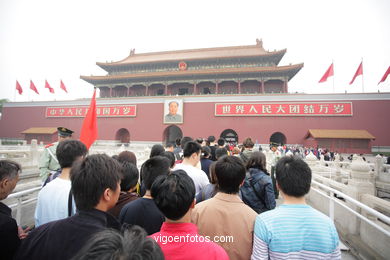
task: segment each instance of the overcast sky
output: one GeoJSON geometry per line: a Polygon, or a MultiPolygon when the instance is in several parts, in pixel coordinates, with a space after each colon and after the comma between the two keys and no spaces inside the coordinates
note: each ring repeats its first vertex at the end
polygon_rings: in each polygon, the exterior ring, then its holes
{"type": "Polygon", "coordinates": [[[85,0],[0,0],[0,97],[14,100],[16,79],[22,86],[25,92],[20,96],[16,93],[16,101],[91,98],[93,86],[80,79],[80,75],[105,75],[106,72],[97,66],[95,62],[116,61],[123,59],[129,55],[130,49],[135,48],[136,53],[186,49],[243,45],[255,44],[256,38],[262,38],[264,48],[272,51],[287,48],[287,52],[279,65],[304,63],[304,67],[289,83],[289,92],[324,93],[334,92],[331,78],[325,83],[318,84],[319,80],[333,60],[335,73],[334,81],[336,92],[362,92],[362,82],[360,76],[352,86],[348,86],[363,57],[364,83],[364,92],[390,92],[390,76],[384,84],[377,85],[390,63],[390,0],[296,0],[218,1],[208,0],[187,1],[85,0]],[[41,94],[37,95],[28,89],[31,78],[41,94]],[[43,87],[46,78],[57,93],[53,94],[43,87]],[[69,91],[69,95],[58,88],[61,78],[69,91]]]}

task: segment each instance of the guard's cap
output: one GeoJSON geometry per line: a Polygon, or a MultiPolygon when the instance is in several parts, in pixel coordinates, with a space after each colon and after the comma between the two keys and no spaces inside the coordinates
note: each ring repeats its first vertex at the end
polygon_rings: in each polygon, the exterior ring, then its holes
{"type": "Polygon", "coordinates": [[[72,136],[72,135],[74,131],[71,130],[67,128],[63,127],[59,127],[57,128],[58,132],[58,135],[64,137],[68,137],[72,136]]]}

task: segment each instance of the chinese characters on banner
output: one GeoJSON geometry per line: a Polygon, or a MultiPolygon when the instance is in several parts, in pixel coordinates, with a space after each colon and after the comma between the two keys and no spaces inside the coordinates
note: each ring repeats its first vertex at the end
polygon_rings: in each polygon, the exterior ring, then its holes
{"type": "Polygon", "coordinates": [[[352,116],[352,102],[334,103],[316,102],[318,103],[219,103],[215,104],[215,116],[352,116]]]}
{"type": "MultiPolygon", "coordinates": [[[[96,111],[97,113],[97,117],[136,117],[136,105],[115,105],[113,106],[97,106],[96,111]]],[[[76,107],[46,107],[46,117],[85,117],[88,110],[88,106],[80,106],[76,107]]]]}

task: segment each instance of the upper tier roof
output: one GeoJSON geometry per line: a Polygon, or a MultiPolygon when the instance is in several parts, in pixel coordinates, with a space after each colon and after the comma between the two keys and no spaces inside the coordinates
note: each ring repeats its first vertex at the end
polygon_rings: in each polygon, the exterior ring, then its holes
{"type": "Polygon", "coordinates": [[[253,45],[240,46],[220,47],[210,48],[194,49],[170,51],[158,52],[142,53],[136,54],[133,49],[129,56],[121,61],[113,62],[97,62],[97,65],[103,67],[120,66],[130,64],[155,63],[158,62],[198,60],[203,59],[228,58],[250,57],[257,56],[264,56],[285,55],[286,49],[271,52],[267,51],[263,48],[261,40],[257,40],[257,44],[253,45]]]}

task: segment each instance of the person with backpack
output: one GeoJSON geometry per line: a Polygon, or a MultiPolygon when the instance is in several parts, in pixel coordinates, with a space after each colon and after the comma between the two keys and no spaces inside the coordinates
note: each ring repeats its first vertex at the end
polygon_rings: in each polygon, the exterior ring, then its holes
{"type": "Polygon", "coordinates": [[[246,176],[243,184],[240,189],[240,194],[244,203],[251,207],[255,211],[258,213],[261,213],[275,208],[276,205],[274,191],[272,181],[266,169],[266,158],[263,152],[256,151],[252,153],[246,165],[246,176]]]}

